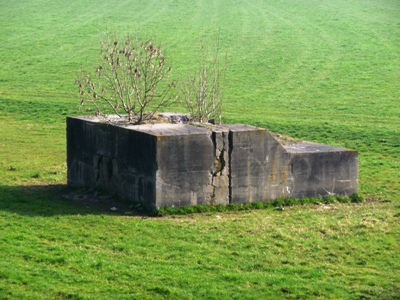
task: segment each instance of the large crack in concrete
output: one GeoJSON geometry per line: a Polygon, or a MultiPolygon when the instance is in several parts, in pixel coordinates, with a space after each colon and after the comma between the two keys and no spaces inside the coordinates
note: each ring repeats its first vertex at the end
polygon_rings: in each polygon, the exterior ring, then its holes
{"type": "Polygon", "coordinates": [[[231,131],[229,131],[228,136],[228,165],[229,169],[228,186],[228,192],[229,194],[228,203],[232,203],[232,171],[231,173],[232,167],[232,163],[231,165],[232,160],[233,142],[233,135],[231,131]]]}
{"type": "Polygon", "coordinates": [[[229,131],[226,129],[220,129],[212,132],[212,136],[211,137],[213,144],[214,153],[213,154],[215,159],[210,171],[210,182],[208,202],[213,205],[218,204],[225,204],[229,201],[230,197],[229,190],[230,192],[229,183],[230,172],[229,169],[229,140],[228,142],[229,131]]]}
{"type": "Polygon", "coordinates": [[[121,197],[137,201],[138,197],[148,207],[156,207],[178,205],[245,203],[256,201],[271,201],[279,197],[320,197],[331,194],[340,195],[348,195],[358,191],[358,153],[353,150],[325,145],[304,142],[283,146],[267,131],[252,126],[237,124],[217,125],[201,127],[179,124],[149,124],[133,126],[116,126],[102,123],[99,118],[71,117],[67,119],[67,176],[69,185],[99,187],[118,193],[121,197]]]}

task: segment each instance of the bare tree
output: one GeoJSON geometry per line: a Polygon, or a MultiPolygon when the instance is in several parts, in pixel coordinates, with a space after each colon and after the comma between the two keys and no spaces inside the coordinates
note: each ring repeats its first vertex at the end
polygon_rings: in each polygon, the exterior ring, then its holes
{"type": "Polygon", "coordinates": [[[216,38],[212,49],[210,52],[202,42],[201,47],[201,53],[197,70],[193,75],[180,82],[179,86],[184,100],[184,104],[195,120],[201,122],[208,122],[212,120],[221,122],[221,118],[223,101],[223,96],[220,83],[221,82],[221,78],[226,68],[226,58],[223,65],[221,65],[219,51],[220,53],[219,39],[216,38]]]}
{"type": "Polygon", "coordinates": [[[105,115],[110,112],[121,117],[126,115],[130,123],[139,124],[153,116],[155,112],[169,100],[169,92],[173,83],[169,85],[160,83],[168,77],[171,67],[167,66],[165,57],[159,45],[156,46],[152,41],[146,41],[142,42],[137,38],[132,40],[129,35],[121,42],[107,35],[106,39],[101,42],[101,62],[95,69],[95,75],[84,74],[75,82],[79,87],[79,92],[81,100],[81,105],[87,102],[93,105],[98,115],[105,115]]]}

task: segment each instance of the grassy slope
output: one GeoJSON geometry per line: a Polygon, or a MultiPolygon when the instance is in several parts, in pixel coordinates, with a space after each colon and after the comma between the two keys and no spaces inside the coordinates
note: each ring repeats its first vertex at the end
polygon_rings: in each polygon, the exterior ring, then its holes
{"type": "Polygon", "coordinates": [[[400,47],[398,17],[400,10],[397,1],[294,1],[196,1],[189,5],[182,0],[168,1],[70,1],[67,6],[58,1],[37,0],[3,3],[0,15],[0,184],[0,225],[3,230],[0,243],[1,260],[0,297],[21,298],[77,298],[81,297],[128,298],[130,293],[138,298],[258,298],[262,295],[306,298],[320,295],[327,298],[394,297],[398,292],[399,254],[394,250],[399,241],[398,213],[400,192],[399,163],[400,141],[400,47]],[[106,30],[125,32],[135,30],[163,41],[177,77],[187,73],[195,61],[199,37],[204,39],[218,27],[221,43],[228,53],[229,67],[225,82],[225,117],[228,122],[248,123],[302,139],[354,148],[360,150],[360,186],[363,193],[393,202],[322,210],[307,207],[280,214],[268,211],[227,215],[217,222],[212,215],[174,220],[142,220],[135,218],[109,216],[72,208],[64,201],[55,205],[42,189],[31,191],[36,185],[65,183],[65,114],[79,114],[73,81],[81,64],[89,63],[98,52],[98,36],[106,30]],[[29,195],[22,191],[24,185],[30,189],[29,195]]]}

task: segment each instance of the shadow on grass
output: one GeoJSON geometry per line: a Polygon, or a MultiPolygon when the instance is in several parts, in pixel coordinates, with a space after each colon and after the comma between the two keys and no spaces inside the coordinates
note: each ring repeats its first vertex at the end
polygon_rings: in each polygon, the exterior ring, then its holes
{"type": "Polygon", "coordinates": [[[115,196],[104,193],[98,191],[80,188],[72,188],[65,185],[42,185],[20,186],[4,186],[0,185],[0,210],[27,216],[43,216],[41,217],[60,215],[99,215],[103,214],[112,215],[149,216],[149,213],[144,210],[139,206],[128,203],[115,196]]]}

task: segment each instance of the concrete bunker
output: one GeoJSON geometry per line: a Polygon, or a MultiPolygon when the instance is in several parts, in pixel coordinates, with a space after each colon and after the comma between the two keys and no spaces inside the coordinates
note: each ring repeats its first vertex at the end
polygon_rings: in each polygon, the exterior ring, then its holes
{"type": "Polygon", "coordinates": [[[357,151],[320,144],[302,142],[284,146],[265,129],[247,125],[236,124],[197,126],[185,124],[158,123],[154,124],[134,125],[105,122],[102,117],[67,117],[67,151],[68,185],[75,186],[99,187],[115,193],[128,200],[141,203],[150,209],[166,206],[182,206],[186,205],[244,203],[258,201],[271,201],[277,198],[323,197],[329,195],[349,195],[358,191],[358,155],[357,151]]]}

